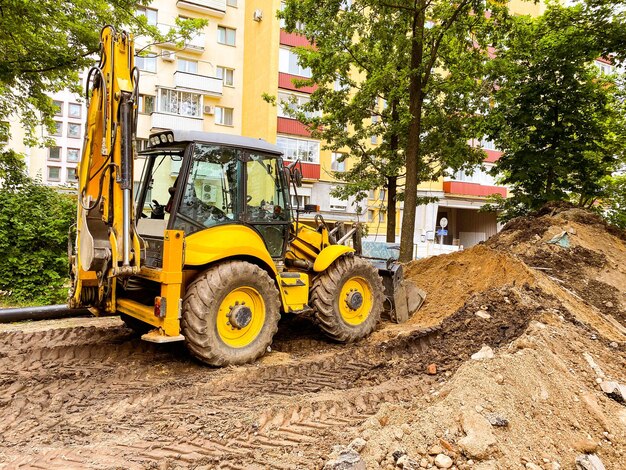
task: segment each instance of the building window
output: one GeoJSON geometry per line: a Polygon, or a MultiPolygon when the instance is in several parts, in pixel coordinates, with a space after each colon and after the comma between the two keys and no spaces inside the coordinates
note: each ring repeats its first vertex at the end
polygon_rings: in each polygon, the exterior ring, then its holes
{"type": "Polygon", "coordinates": [[[226,0],[227,7],[228,6],[233,7],[237,7],[237,0],[226,0]]]}
{"type": "Polygon", "coordinates": [[[596,66],[599,68],[601,74],[604,75],[610,75],[614,73],[614,67],[611,65],[604,62],[597,60],[599,61],[595,61],[596,66]]]}
{"type": "Polygon", "coordinates": [[[78,178],[77,177],[77,169],[74,167],[70,167],[72,168],[67,168],[67,176],[66,181],[69,182],[76,182],[78,178]]]}
{"type": "Polygon", "coordinates": [[[307,78],[311,78],[312,72],[310,68],[302,67],[299,63],[299,59],[296,53],[290,49],[284,48],[279,48],[279,72],[295,75],[307,78]]]}
{"type": "Polygon", "coordinates": [[[68,137],[75,138],[80,138],[81,134],[81,124],[69,123],[68,126],[68,137]]]}
{"type": "Polygon", "coordinates": [[[385,212],[381,210],[378,214],[378,222],[381,223],[385,223],[386,218],[386,214],[385,212]]]}
{"type": "Polygon", "coordinates": [[[345,161],[346,155],[342,153],[334,152],[331,155],[331,168],[333,171],[344,172],[345,170],[345,161]]]}
{"type": "Polygon", "coordinates": [[[368,210],[368,222],[373,222],[374,218],[374,210],[368,210]]]}
{"type": "Polygon", "coordinates": [[[61,147],[56,146],[54,147],[49,147],[48,150],[48,159],[57,161],[61,159],[61,147]]]}
{"type": "Polygon", "coordinates": [[[154,111],[154,107],[155,97],[150,95],[145,95],[139,94],[138,112],[142,114],[149,114],[154,111]]]}
{"type": "Polygon", "coordinates": [[[47,180],[50,181],[60,181],[60,167],[51,166],[47,166],[47,180]]]}
{"type": "Polygon", "coordinates": [[[229,126],[233,126],[233,108],[229,108],[217,106],[215,108],[215,123],[219,125],[229,126]]]}
{"type": "Polygon", "coordinates": [[[76,148],[68,148],[67,151],[67,161],[70,162],[79,162],[80,150],[76,148]]]}
{"type": "Polygon", "coordinates": [[[379,189],[379,195],[378,199],[381,201],[385,201],[386,191],[385,189],[381,189],[380,191],[379,189]]]}
{"type": "Polygon", "coordinates": [[[197,74],[198,68],[198,62],[194,60],[185,59],[179,58],[177,62],[177,71],[183,72],[197,74]]]}
{"type": "Polygon", "coordinates": [[[291,207],[294,208],[304,209],[305,205],[311,204],[310,203],[310,196],[306,196],[300,195],[296,196],[292,194],[290,198],[291,200],[291,207]]]}
{"type": "Polygon", "coordinates": [[[484,149],[487,150],[497,150],[495,145],[494,142],[484,137],[479,142],[479,146],[484,149]]]}
{"type": "Polygon", "coordinates": [[[227,45],[231,46],[235,46],[235,42],[236,30],[234,29],[221,26],[218,26],[218,40],[217,38],[218,43],[227,45]]]}
{"type": "Polygon", "coordinates": [[[55,111],[54,115],[57,116],[63,116],[63,104],[65,104],[61,101],[58,101],[54,100],[53,103],[54,108],[55,106],[55,111]]]}
{"type": "MultiPolygon", "coordinates": [[[[278,93],[278,117],[294,118],[296,113],[302,110],[303,106],[310,102],[310,97],[305,95],[298,95],[290,93],[278,93]]],[[[304,114],[306,118],[321,117],[321,111],[306,111],[304,114]]]]}
{"type": "MultiPolygon", "coordinates": [[[[378,116],[376,115],[372,115],[371,119],[372,121],[372,125],[375,126],[378,122],[378,116]]],[[[371,144],[377,144],[378,142],[378,136],[376,135],[372,135],[371,138],[371,144]]]]}
{"type": "Polygon", "coordinates": [[[152,55],[153,56],[147,56],[143,57],[137,56],[135,58],[135,64],[137,68],[143,71],[149,72],[156,73],[156,56],[152,55]]]}
{"type": "Polygon", "coordinates": [[[68,107],[68,116],[71,118],[81,118],[82,110],[82,108],[80,104],[74,103],[70,103],[68,107]]]}
{"type": "Polygon", "coordinates": [[[201,95],[198,94],[167,89],[160,89],[160,111],[167,113],[176,114],[183,116],[196,117],[201,117],[201,95]]]}
{"type": "Polygon", "coordinates": [[[216,67],[217,78],[222,79],[224,86],[234,86],[234,69],[220,66],[216,67]]]}
{"type": "Polygon", "coordinates": [[[147,24],[150,25],[156,26],[158,21],[158,14],[156,9],[149,8],[140,6],[136,10],[137,16],[144,15],[147,19],[147,24]]]}
{"type": "Polygon", "coordinates": [[[369,192],[368,199],[370,200],[374,200],[375,198],[375,194],[374,190],[369,190],[369,192]]]}
{"type": "Polygon", "coordinates": [[[148,148],[148,139],[144,138],[137,138],[136,141],[136,148],[138,152],[144,150],[148,148]]]}
{"type": "Polygon", "coordinates": [[[63,126],[62,122],[56,121],[55,122],[55,128],[52,134],[50,135],[55,136],[62,136],[63,126]]]}
{"type": "Polygon", "coordinates": [[[319,163],[320,143],[317,141],[308,140],[279,136],[277,139],[277,144],[281,149],[283,151],[285,160],[295,161],[299,159],[303,162],[310,163],[319,163]]]}

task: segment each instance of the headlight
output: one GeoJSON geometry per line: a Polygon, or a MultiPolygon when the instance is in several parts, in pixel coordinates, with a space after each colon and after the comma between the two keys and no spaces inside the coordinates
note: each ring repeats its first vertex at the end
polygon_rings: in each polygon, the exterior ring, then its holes
{"type": "Polygon", "coordinates": [[[161,134],[160,137],[160,139],[161,143],[165,143],[167,142],[167,138],[165,134],[161,134]]]}
{"type": "Polygon", "coordinates": [[[169,143],[173,143],[174,141],[174,139],[173,134],[167,134],[167,139],[169,143]]]}

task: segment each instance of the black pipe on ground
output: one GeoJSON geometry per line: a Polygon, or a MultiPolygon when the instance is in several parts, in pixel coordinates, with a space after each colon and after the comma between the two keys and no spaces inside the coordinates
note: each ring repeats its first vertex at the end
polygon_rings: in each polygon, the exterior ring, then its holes
{"type": "Polygon", "coordinates": [[[6,323],[25,320],[33,320],[56,319],[70,317],[77,317],[91,315],[88,309],[84,308],[78,309],[72,309],[67,305],[57,305],[33,307],[7,308],[0,308],[0,323],[6,323]]]}

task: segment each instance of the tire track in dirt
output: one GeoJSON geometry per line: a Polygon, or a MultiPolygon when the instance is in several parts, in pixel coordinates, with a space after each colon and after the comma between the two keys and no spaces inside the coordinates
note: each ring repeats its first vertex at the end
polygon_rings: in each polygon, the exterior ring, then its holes
{"type": "MultiPolygon", "coordinates": [[[[0,411],[5,418],[0,423],[0,435],[19,435],[19,440],[3,443],[17,446],[26,439],[44,444],[51,434],[69,444],[88,446],[94,429],[103,426],[114,434],[123,434],[122,417],[126,417],[126,427],[132,431],[138,427],[160,429],[157,434],[173,431],[174,436],[195,436],[191,441],[152,442],[138,439],[128,445],[113,445],[90,453],[94,461],[82,462],[90,467],[125,459],[143,466],[167,459],[208,460],[214,463],[227,461],[231,468],[245,467],[249,463],[263,461],[257,454],[278,452],[285,447],[319,447],[315,435],[338,426],[354,426],[375,412],[380,402],[400,400],[410,392],[386,385],[392,391],[349,392],[381,365],[381,361],[394,359],[393,345],[384,347],[356,346],[347,351],[344,347],[326,343],[326,352],[318,354],[319,342],[313,339],[296,340],[300,358],[292,364],[258,364],[226,370],[207,369],[186,357],[178,359],[170,357],[178,351],[158,351],[158,347],[128,339],[115,347],[114,343],[124,339],[118,331],[97,335],[106,340],[98,345],[86,341],[93,332],[58,333],[54,338],[60,346],[12,354],[2,359],[5,375],[18,372],[15,380],[0,396],[0,411]],[[159,380],[154,368],[177,369],[177,376],[159,380]],[[212,438],[203,435],[206,428],[227,430],[212,438]],[[195,429],[183,421],[190,416],[203,423],[195,429]],[[65,343],[71,335],[81,344],[73,347],[65,343]],[[232,397],[245,396],[244,405],[232,397]]],[[[53,449],[12,463],[32,466],[39,463],[47,468],[68,463],[53,449]]],[[[428,349],[428,332],[424,332],[418,351],[428,349]]],[[[21,344],[38,344],[31,340],[21,344]]],[[[404,384],[412,389],[416,384],[404,384]]],[[[275,350],[282,346],[278,340],[275,350]]]]}
{"type": "MultiPolygon", "coordinates": [[[[192,360],[181,345],[142,345],[135,339],[115,339],[115,335],[100,344],[60,345],[55,353],[24,351],[2,365],[17,378],[0,398],[0,446],[7,449],[3,458],[12,465],[30,466],[59,460],[58,449],[67,449],[72,459],[81,459],[84,467],[111,468],[110,462],[126,462],[141,468],[206,465],[212,468],[249,468],[252,464],[262,467],[308,468],[318,466],[332,444],[342,440],[385,403],[404,403],[430,391],[447,371],[451,373],[483,343],[504,346],[521,334],[538,307],[533,290],[494,292],[493,302],[506,294],[509,303],[499,309],[489,308],[493,314],[489,323],[475,316],[475,304],[459,310],[438,329],[405,330],[403,335],[384,341],[367,340],[353,345],[320,344],[318,338],[306,331],[278,335],[273,354],[254,364],[220,369],[207,368],[192,360]],[[427,363],[436,362],[440,374],[435,378],[424,373],[427,363]],[[298,353],[286,353],[290,343],[297,345],[298,353]],[[20,370],[27,364],[32,370],[20,370]]],[[[475,302],[492,305],[490,296],[475,302]]]]}

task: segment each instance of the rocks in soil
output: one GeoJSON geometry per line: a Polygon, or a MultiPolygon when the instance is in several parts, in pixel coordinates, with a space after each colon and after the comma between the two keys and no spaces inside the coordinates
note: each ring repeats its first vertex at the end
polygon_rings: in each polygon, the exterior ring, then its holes
{"type": "Polygon", "coordinates": [[[497,442],[493,434],[491,425],[488,420],[478,413],[472,410],[465,410],[461,416],[461,426],[466,436],[460,439],[458,443],[464,454],[471,458],[482,460],[486,459],[491,453],[497,442]]]}
{"type": "Polygon", "coordinates": [[[326,462],[322,470],[366,470],[365,462],[363,462],[359,453],[352,449],[347,448],[341,451],[340,451],[338,456],[326,462]]]}
{"type": "Polygon", "coordinates": [[[483,319],[490,319],[491,317],[491,315],[484,310],[479,310],[475,312],[475,314],[476,316],[483,319]]]}
{"type": "Polygon", "coordinates": [[[489,422],[492,426],[501,427],[505,427],[509,425],[509,421],[505,418],[501,416],[496,413],[487,413],[485,416],[489,422]]]}
{"type": "Polygon", "coordinates": [[[626,403],[626,386],[618,383],[614,381],[603,381],[600,385],[603,392],[609,397],[618,402],[622,403],[626,403]]]}
{"type": "Polygon", "coordinates": [[[348,446],[348,448],[352,449],[359,453],[363,450],[366,445],[366,441],[362,438],[358,438],[354,439],[348,446]]]}
{"type": "Polygon", "coordinates": [[[453,466],[453,460],[448,456],[444,454],[438,454],[435,458],[435,465],[439,468],[447,469],[453,466]]]}
{"type": "Polygon", "coordinates": [[[429,364],[426,369],[426,373],[429,375],[436,375],[437,371],[437,367],[436,364],[432,363],[433,364],[429,364]]]}
{"type": "Polygon", "coordinates": [[[594,454],[585,454],[579,455],[576,459],[576,470],[606,470],[602,462],[598,456],[594,454]]]}
{"type": "Polygon", "coordinates": [[[396,466],[404,470],[418,470],[420,467],[419,463],[415,460],[409,457],[408,455],[404,454],[396,461],[396,466]]]}
{"type": "Polygon", "coordinates": [[[488,359],[492,359],[494,357],[494,353],[492,348],[487,345],[483,345],[483,347],[477,352],[473,354],[472,353],[471,359],[476,360],[488,359]]]}

